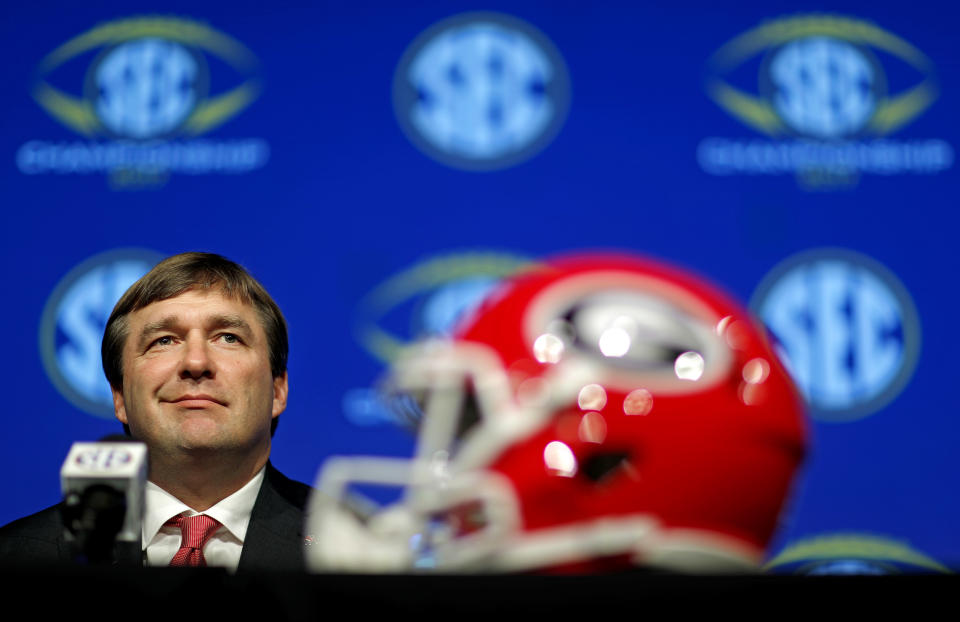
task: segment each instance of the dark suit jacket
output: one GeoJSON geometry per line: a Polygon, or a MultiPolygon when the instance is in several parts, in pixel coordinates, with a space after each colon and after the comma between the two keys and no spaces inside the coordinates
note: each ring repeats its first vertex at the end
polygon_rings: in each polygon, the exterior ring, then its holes
{"type": "MultiPolygon", "coordinates": [[[[255,502],[239,562],[238,571],[262,571],[266,570],[299,571],[304,570],[303,537],[304,510],[311,491],[310,486],[288,479],[268,462],[263,483],[255,502]]],[[[0,565],[47,565],[73,562],[72,552],[64,536],[58,505],[0,527],[0,565]]],[[[139,559],[122,561],[143,562],[139,559]]],[[[139,556],[139,546],[134,554],[139,556]]]]}

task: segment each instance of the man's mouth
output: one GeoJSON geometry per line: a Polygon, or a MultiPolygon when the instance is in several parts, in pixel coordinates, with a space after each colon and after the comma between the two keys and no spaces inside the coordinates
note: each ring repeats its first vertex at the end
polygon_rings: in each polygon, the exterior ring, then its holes
{"type": "Polygon", "coordinates": [[[183,408],[205,408],[214,405],[225,406],[224,402],[212,396],[205,394],[187,394],[178,397],[172,400],[167,400],[171,403],[183,408]]]}

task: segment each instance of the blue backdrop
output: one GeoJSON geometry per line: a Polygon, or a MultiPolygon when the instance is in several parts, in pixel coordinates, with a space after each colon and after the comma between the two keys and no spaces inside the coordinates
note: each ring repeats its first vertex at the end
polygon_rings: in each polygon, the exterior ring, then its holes
{"type": "Polygon", "coordinates": [[[795,2],[778,9],[757,1],[728,5],[696,1],[671,7],[615,2],[490,2],[483,5],[450,1],[407,5],[386,2],[256,3],[126,2],[7,4],[0,10],[2,237],[6,340],[11,355],[3,364],[7,418],[3,439],[0,523],[58,501],[58,469],[71,443],[117,432],[120,425],[103,413],[98,332],[119,292],[160,256],[188,250],[219,252],[247,266],[273,293],[291,325],[290,402],[276,435],[273,460],[281,470],[310,483],[326,455],[348,453],[409,454],[413,442],[380,408],[370,388],[396,344],[445,327],[486,285],[533,258],[574,249],[621,248],[676,262],[716,281],[760,313],[781,342],[811,403],[812,452],[772,552],[785,564],[824,556],[866,558],[933,569],[960,563],[956,398],[950,353],[957,349],[955,211],[959,55],[952,18],[939,3],[837,2],[826,11],[795,2]]]}

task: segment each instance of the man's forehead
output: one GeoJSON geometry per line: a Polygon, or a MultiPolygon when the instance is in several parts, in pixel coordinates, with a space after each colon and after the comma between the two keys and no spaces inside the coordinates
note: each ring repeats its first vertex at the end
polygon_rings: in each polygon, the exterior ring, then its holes
{"type": "Polygon", "coordinates": [[[131,328],[161,319],[176,317],[178,321],[193,322],[228,315],[238,316],[248,321],[252,328],[259,325],[255,308],[250,304],[237,298],[226,295],[221,288],[191,288],[173,297],[155,301],[129,314],[131,328]]]}

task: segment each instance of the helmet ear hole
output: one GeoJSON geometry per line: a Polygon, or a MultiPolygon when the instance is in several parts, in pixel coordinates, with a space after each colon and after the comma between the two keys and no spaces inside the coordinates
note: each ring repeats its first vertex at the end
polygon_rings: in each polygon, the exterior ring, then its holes
{"type": "Polygon", "coordinates": [[[624,451],[616,451],[614,452],[598,452],[591,455],[582,462],[580,472],[594,483],[598,483],[606,479],[617,471],[628,462],[631,457],[631,453],[624,451]]]}

